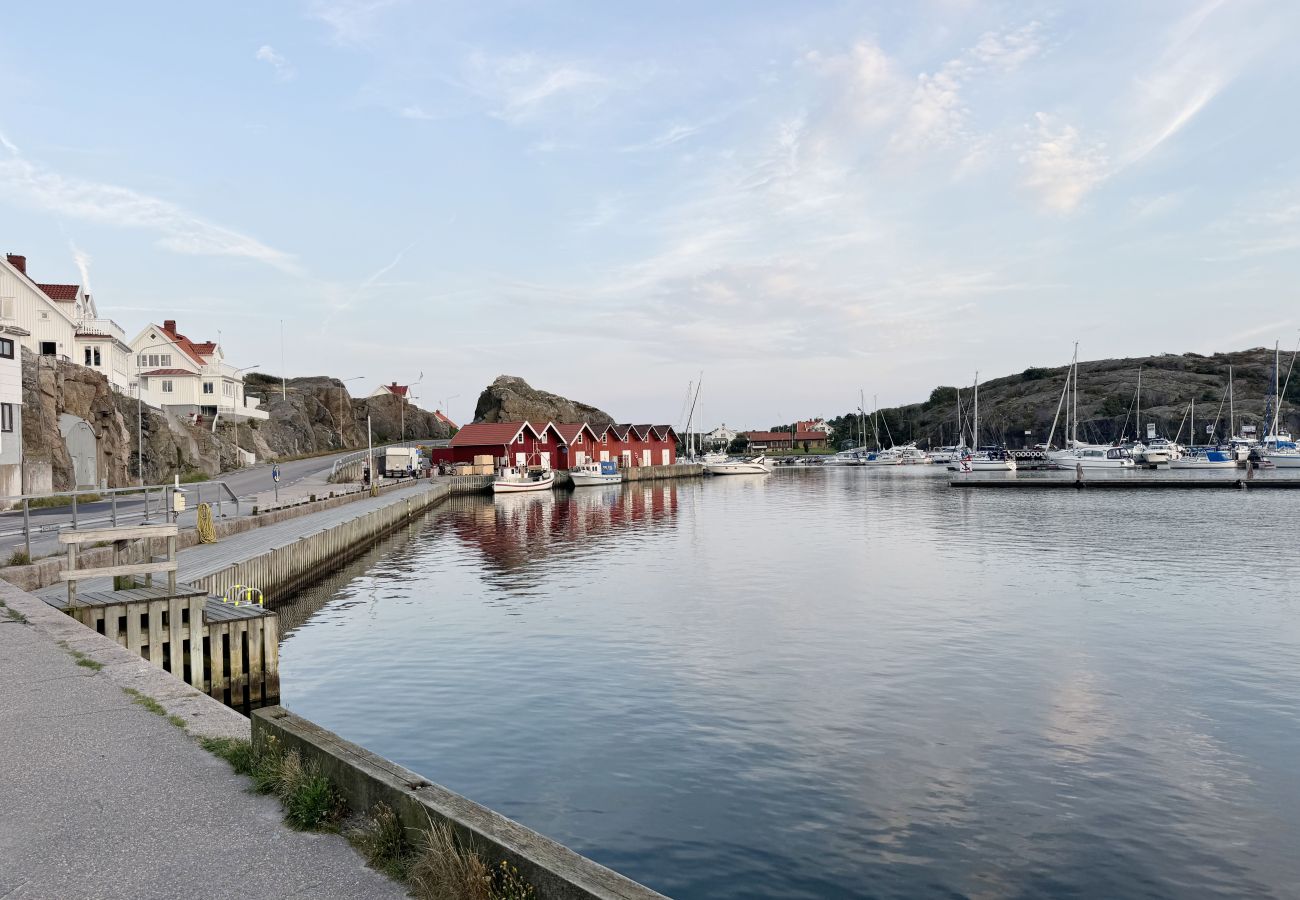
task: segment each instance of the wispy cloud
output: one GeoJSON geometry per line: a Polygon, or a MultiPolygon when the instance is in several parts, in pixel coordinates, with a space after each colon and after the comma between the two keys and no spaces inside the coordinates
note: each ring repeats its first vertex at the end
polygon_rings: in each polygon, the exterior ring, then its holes
{"type": "Polygon", "coordinates": [[[1111,166],[1103,144],[1086,142],[1076,127],[1056,121],[1046,114],[1037,113],[1029,142],[1020,158],[1027,168],[1025,185],[1039,193],[1047,207],[1058,212],[1069,212],[1076,208],[1088,192],[1110,175],[1111,166]]]}
{"type": "Polygon", "coordinates": [[[609,80],[575,61],[548,60],[531,53],[518,54],[504,57],[475,53],[468,58],[466,79],[471,89],[489,101],[494,116],[512,124],[524,123],[561,108],[590,110],[600,103],[613,86],[609,80]]]}
{"type": "Polygon", "coordinates": [[[290,80],[297,76],[296,68],[270,45],[262,45],[255,53],[255,60],[267,63],[273,67],[276,77],[281,80],[290,80]]]}
{"type": "Polygon", "coordinates": [[[92,291],[90,271],[91,256],[73,241],[69,241],[69,246],[73,256],[74,262],[80,274],[82,288],[88,293],[92,291]]]}
{"type": "Polygon", "coordinates": [[[658,151],[677,144],[698,135],[704,128],[704,124],[697,124],[675,123],[654,137],[644,142],[623,146],[622,151],[632,153],[658,151]]]}
{"type": "Polygon", "coordinates": [[[13,143],[0,133],[0,144],[8,153],[0,158],[0,194],[17,204],[85,221],[153,231],[159,234],[158,246],[182,254],[247,258],[296,275],[301,271],[293,257],[240,232],[208,221],[171,202],[123,187],[70,177],[48,169],[24,157],[13,143]]]}
{"type": "Polygon", "coordinates": [[[329,27],[332,37],[337,43],[348,45],[366,44],[377,35],[378,22],[383,13],[405,1],[403,0],[313,0],[309,8],[309,15],[329,27]]]}
{"type": "Polygon", "coordinates": [[[433,120],[435,116],[428,112],[418,105],[412,104],[400,108],[397,113],[400,118],[412,120],[423,121],[433,120]]]}

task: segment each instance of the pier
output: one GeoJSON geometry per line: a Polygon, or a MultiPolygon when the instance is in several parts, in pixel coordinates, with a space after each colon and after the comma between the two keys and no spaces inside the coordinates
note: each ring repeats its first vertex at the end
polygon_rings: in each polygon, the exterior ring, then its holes
{"type": "Polygon", "coordinates": [[[1300,478],[1215,478],[1103,477],[1091,479],[1043,478],[1021,479],[981,478],[951,479],[948,484],[954,488],[1026,490],[1201,490],[1207,489],[1226,490],[1259,490],[1300,489],[1300,478]]]}

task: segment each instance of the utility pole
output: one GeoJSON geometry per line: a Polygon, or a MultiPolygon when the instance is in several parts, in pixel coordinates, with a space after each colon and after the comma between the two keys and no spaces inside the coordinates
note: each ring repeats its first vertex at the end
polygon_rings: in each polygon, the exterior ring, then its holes
{"type": "Polygon", "coordinates": [[[282,376],[282,401],[287,399],[286,375],[285,368],[285,351],[284,328],[284,320],[280,319],[281,341],[281,354],[282,360],[281,364],[282,376]]]}

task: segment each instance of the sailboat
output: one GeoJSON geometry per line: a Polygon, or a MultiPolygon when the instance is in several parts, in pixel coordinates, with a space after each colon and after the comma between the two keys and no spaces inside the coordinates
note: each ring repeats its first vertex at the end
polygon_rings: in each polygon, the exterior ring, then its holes
{"type": "MultiPolygon", "coordinates": [[[[970,472],[979,471],[1015,471],[1017,467],[1016,461],[1005,455],[996,455],[989,452],[976,450],[963,455],[960,459],[947,465],[950,471],[970,472]]],[[[978,447],[979,406],[978,401],[978,372],[976,372],[974,386],[972,434],[972,446],[978,447]]]]}
{"type": "Polygon", "coordinates": [[[1122,447],[1082,444],[1077,439],[1078,420],[1077,405],[1078,362],[1078,346],[1076,342],[1062,395],[1047,443],[1049,448],[1063,406],[1067,414],[1066,431],[1070,436],[1067,447],[1062,450],[1047,450],[1048,461],[1060,468],[1073,469],[1077,467],[1087,468],[1134,469],[1135,462],[1127,449],[1122,447]]]}
{"type": "MultiPolygon", "coordinates": [[[[1189,441],[1189,452],[1180,458],[1172,460],[1169,464],[1170,469],[1187,470],[1220,469],[1236,468],[1237,462],[1235,451],[1212,448],[1196,449],[1190,446],[1194,443],[1195,429],[1195,398],[1190,402],[1188,415],[1192,437],[1189,441]]],[[[1181,423],[1176,438],[1181,437],[1181,423]]]]}
{"type": "MultiPolygon", "coordinates": [[[[1259,452],[1261,458],[1280,468],[1300,468],[1300,451],[1289,432],[1284,431],[1281,427],[1281,399],[1288,385],[1295,361],[1295,352],[1289,367],[1286,383],[1279,385],[1280,351],[1280,344],[1275,344],[1275,361],[1273,394],[1272,398],[1273,414],[1269,433],[1265,438],[1259,452]]],[[[1299,344],[1296,351],[1300,351],[1299,344]]]]}

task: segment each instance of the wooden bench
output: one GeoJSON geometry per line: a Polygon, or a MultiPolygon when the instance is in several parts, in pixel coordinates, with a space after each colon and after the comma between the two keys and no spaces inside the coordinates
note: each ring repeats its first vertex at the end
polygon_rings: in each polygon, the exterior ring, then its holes
{"type": "Polygon", "coordinates": [[[146,587],[152,587],[154,574],[167,574],[168,591],[176,592],[178,524],[161,524],[89,529],[64,529],[59,534],[59,543],[67,545],[66,569],[60,573],[60,579],[67,583],[69,608],[77,605],[77,581],[91,578],[144,575],[146,587]],[[153,562],[151,554],[148,561],[124,564],[121,560],[128,542],[141,539],[167,539],[167,559],[153,562]],[[115,565],[82,569],[77,568],[78,545],[93,542],[113,542],[115,565]]]}

